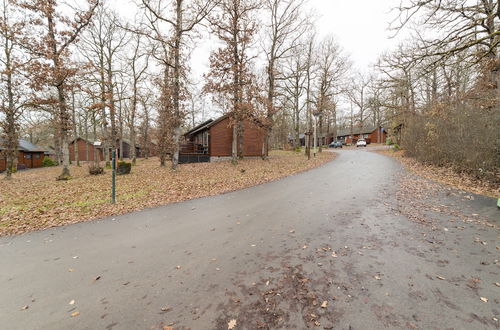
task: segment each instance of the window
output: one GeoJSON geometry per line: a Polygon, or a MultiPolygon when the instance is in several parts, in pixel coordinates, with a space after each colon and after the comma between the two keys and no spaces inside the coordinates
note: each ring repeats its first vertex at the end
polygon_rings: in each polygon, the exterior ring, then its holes
{"type": "Polygon", "coordinates": [[[35,159],[40,159],[40,154],[38,153],[34,155],[35,157],[35,159]]]}
{"type": "Polygon", "coordinates": [[[30,154],[25,154],[24,157],[26,159],[31,159],[32,157],[32,155],[30,154]]]}

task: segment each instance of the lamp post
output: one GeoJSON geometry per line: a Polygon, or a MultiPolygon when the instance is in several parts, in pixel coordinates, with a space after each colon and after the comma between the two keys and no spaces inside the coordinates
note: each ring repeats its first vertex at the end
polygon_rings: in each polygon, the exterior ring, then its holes
{"type": "Polygon", "coordinates": [[[314,114],[313,112],[314,120],[314,136],[313,140],[314,146],[313,145],[314,151],[313,153],[315,157],[317,144],[318,143],[317,130],[317,119],[320,115],[320,112],[315,112],[314,114]]]}

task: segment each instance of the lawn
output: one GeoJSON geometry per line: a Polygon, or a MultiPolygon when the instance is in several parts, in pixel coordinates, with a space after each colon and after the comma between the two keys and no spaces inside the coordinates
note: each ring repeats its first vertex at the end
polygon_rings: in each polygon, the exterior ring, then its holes
{"type": "Polygon", "coordinates": [[[138,160],[137,165],[133,166],[131,175],[117,176],[117,204],[110,204],[111,188],[111,170],[107,170],[105,174],[97,176],[89,176],[87,165],[71,167],[72,180],[56,182],[55,178],[62,169],[58,167],[28,170],[15,173],[13,180],[8,181],[0,179],[0,236],[16,234],[79,222],[107,216],[116,215],[155,206],[223,193],[264,183],[316,167],[334,158],[334,154],[327,152],[318,155],[309,162],[301,153],[278,151],[273,151],[268,162],[258,159],[244,159],[234,166],[229,162],[190,164],[181,165],[179,170],[174,172],[168,168],[160,168],[158,159],[138,160]]]}

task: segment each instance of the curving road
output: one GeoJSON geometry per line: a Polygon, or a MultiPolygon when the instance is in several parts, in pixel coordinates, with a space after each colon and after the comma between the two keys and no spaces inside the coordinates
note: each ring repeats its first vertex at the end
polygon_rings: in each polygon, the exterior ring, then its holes
{"type": "MultiPolygon", "coordinates": [[[[429,209],[426,216],[433,220],[431,225],[409,219],[401,209],[407,201],[397,197],[398,183],[406,173],[397,162],[387,157],[364,150],[342,150],[336,160],[316,169],[274,182],[227,194],[180,203],[106,219],[0,239],[0,329],[159,329],[171,325],[176,329],[228,329],[228,322],[236,320],[236,329],[276,328],[363,329],[414,328],[499,329],[500,288],[493,284],[500,281],[498,230],[472,221],[459,221],[457,213],[449,215],[429,209]]],[[[484,218],[497,225],[500,217],[493,200],[477,196],[465,198],[463,193],[443,188],[443,193],[426,202],[484,218]]]]}

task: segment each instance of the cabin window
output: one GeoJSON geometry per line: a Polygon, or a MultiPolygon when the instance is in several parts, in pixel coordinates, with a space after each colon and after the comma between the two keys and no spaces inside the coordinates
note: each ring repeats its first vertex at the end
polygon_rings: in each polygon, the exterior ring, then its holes
{"type": "Polygon", "coordinates": [[[24,157],[26,159],[31,159],[32,157],[32,155],[30,154],[25,154],[24,157]]]}
{"type": "Polygon", "coordinates": [[[36,159],[40,159],[40,154],[35,154],[34,157],[36,159]]]}
{"type": "Polygon", "coordinates": [[[203,135],[203,144],[204,146],[208,146],[208,136],[209,136],[208,132],[204,132],[203,135]]]}

